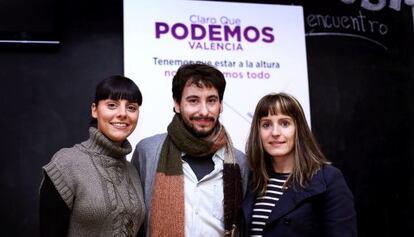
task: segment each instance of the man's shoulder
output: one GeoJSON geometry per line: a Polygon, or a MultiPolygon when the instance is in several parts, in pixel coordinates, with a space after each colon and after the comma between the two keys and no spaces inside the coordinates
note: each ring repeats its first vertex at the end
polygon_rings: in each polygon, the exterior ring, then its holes
{"type": "Polygon", "coordinates": [[[158,144],[163,143],[167,135],[167,133],[161,133],[163,134],[158,134],[148,137],[145,138],[138,142],[137,147],[137,148],[141,147],[154,146],[156,144],[158,144]]]}
{"type": "Polygon", "coordinates": [[[245,168],[247,164],[247,160],[245,154],[241,151],[236,148],[233,148],[233,152],[236,160],[240,167],[245,168]]]}
{"type": "Polygon", "coordinates": [[[136,146],[136,148],[132,157],[132,165],[133,163],[136,167],[140,163],[145,163],[147,159],[152,159],[157,158],[157,154],[161,151],[162,145],[165,139],[167,134],[165,133],[163,134],[158,134],[142,139],[136,146]]]}
{"type": "Polygon", "coordinates": [[[238,157],[245,158],[245,154],[243,152],[236,148],[233,148],[234,153],[236,157],[238,157]]]}

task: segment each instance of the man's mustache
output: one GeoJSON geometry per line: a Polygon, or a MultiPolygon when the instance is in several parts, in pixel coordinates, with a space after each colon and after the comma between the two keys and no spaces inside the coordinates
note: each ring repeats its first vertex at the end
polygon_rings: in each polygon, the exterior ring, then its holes
{"type": "Polygon", "coordinates": [[[208,120],[213,122],[215,121],[214,117],[212,117],[206,116],[208,117],[204,117],[194,116],[196,117],[191,117],[190,120],[208,120]]]}

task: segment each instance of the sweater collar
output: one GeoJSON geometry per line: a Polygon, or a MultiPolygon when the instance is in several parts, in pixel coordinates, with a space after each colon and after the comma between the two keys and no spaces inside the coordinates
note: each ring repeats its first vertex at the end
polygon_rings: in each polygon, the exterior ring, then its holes
{"type": "Polygon", "coordinates": [[[128,154],[132,151],[132,147],[130,143],[126,139],[120,146],[109,139],[100,131],[94,127],[90,127],[89,132],[90,136],[88,140],[81,143],[82,146],[91,152],[94,153],[115,158],[120,159],[124,158],[128,154]]]}

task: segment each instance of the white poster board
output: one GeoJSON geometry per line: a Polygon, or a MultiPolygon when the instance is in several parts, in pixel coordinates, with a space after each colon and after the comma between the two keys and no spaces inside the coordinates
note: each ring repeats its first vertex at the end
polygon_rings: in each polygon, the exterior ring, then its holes
{"type": "Polygon", "coordinates": [[[299,6],[198,1],[150,1],[124,0],[124,55],[125,75],[135,81],[143,93],[143,104],[140,110],[139,123],[136,130],[128,140],[134,145],[143,138],[165,132],[173,116],[173,104],[171,84],[174,73],[182,63],[201,61],[212,64],[224,73],[227,84],[223,101],[224,105],[220,120],[230,134],[235,146],[243,152],[249,130],[252,115],[259,99],[266,94],[272,92],[286,92],[292,94],[301,102],[309,123],[310,114],[303,9],[299,6]]]}

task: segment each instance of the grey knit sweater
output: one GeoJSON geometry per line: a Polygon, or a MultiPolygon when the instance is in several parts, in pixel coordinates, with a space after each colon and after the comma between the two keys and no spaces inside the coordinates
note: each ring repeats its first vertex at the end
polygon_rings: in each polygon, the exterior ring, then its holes
{"type": "Polygon", "coordinates": [[[71,211],[68,236],[136,236],[144,218],[145,210],[143,199],[142,188],[139,176],[135,168],[126,160],[125,155],[131,152],[132,148],[129,142],[125,141],[122,146],[118,146],[105,137],[98,129],[90,127],[90,138],[86,141],[71,148],[63,148],[54,155],[50,163],[42,167],[54,184],[57,190],[71,211]]]}

